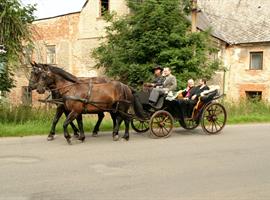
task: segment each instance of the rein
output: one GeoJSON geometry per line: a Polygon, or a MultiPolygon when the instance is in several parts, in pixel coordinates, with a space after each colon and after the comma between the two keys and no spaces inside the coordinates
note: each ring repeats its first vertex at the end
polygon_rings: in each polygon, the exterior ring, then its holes
{"type": "Polygon", "coordinates": [[[60,87],[59,87],[52,89],[49,90],[54,91],[65,88],[72,86],[75,84],[76,84],[78,83],[74,83],[60,87]]]}

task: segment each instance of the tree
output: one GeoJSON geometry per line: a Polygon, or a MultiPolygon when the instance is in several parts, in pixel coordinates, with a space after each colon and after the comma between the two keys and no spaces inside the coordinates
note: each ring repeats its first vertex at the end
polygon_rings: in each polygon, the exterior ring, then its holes
{"type": "Polygon", "coordinates": [[[179,87],[183,87],[189,78],[197,79],[203,77],[210,78],[219,65],[219,61],[212,61],[208,59],[209,55],[215,51],[210,45],[209,38],[209,32],[201,32],[191,33],[190,28],[190,23],[186,16],[186,12],[190,11],[190,0],[146,0],[142,1],[128,0],[128,5],[133,12],[125,17],[118,17],[114,14],[108,16],[106,19],[110,24],[106,29],[107,36],[105,40],[99,47],[94,50],[92,55],[97,59],[97,67],[103,67],[106,74],[112,77],[117,78],[126,83],[134,87],[138,87],[144,82],[149,81],[153,75],[150,70],[154,64],[170,67],[177,78],[179,87]]]}
{"type": "Polygon", "coordinates": [[[10,91],[11,88],[15,86],[13,78],[13,72],[15,68],[20,62],[23,53],[24,46],[31,42],[31,35],[30,24],[34,19],[33,13],[36,7],[31,5],[22,6],[19,0],[1,0],[0,3],[0,65],[0,91],[10,91]]]}

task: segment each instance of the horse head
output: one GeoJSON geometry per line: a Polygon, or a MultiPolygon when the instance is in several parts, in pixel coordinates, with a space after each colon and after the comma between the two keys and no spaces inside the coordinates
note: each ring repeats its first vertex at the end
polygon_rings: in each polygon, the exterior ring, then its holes
{"type": "Polygon", "coordinates": [[[31,90],[33,90],[37,89],[37,84],[40,78],[41,73],[43,68],[40,64],[37,64],[37,63],[33,61],[33,62],[30,63],[32,67],[31,73],[29,81],[29,85],[28,85],[31,90]]]}
{"type": "Polygon", "coordinates": [[[39,78],[37,82],[37,91],[39,94],[43,94],[48,89],[52,89],[56,87],[55,82],[55,76],[53,72],[51,70],[48,65],[44,64],[40,64],[40,66],[42,66],[41,70],[39,72],[39,78]]]}

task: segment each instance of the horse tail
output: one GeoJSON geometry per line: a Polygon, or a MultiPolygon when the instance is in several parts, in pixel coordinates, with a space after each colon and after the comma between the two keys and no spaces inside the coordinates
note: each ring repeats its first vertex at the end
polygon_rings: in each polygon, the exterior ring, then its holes
{"type": "Polygon", "coordinates": [[[138,96],[137,93],[132,91],[133,97],[133,106],[135,114],[138,118],[143,119],[147,119],[147,113],[144,111],[143,106],[140,101],[138,96]]]}

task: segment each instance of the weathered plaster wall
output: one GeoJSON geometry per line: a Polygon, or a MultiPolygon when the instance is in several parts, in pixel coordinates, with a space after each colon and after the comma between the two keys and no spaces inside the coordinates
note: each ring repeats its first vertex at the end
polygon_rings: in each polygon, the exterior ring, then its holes
{"type": "Polygon", "coordinates": [[[225,91],[229,100],[238,101],[241,97],[245,98],[245,91],[262,91],[262,98],[267,101],[270,101],[270,65],[269,67],[270,61],[270,44],[264,43],[265,44],[241,45],[234,45],[226,49],[226,53],[224,58],[226,62],[225,66],[227,69],[225,80],[225,91]],[[256,52],[261,50],[263,53],[263,70],[249,70],[250,62],[250,52],[256,52]]]}

